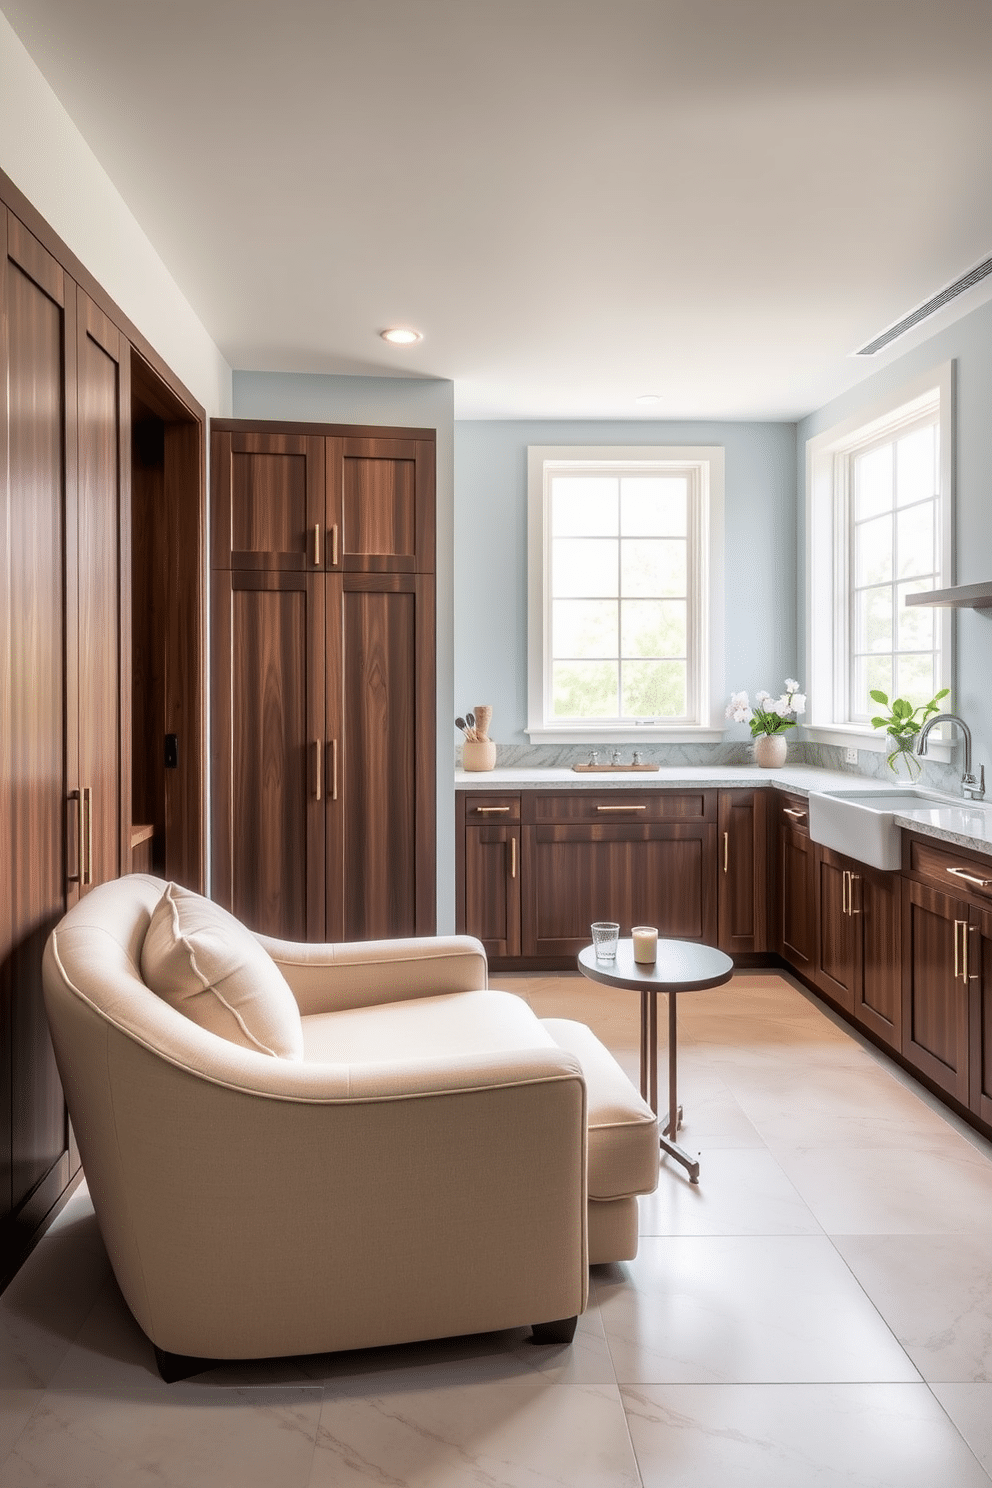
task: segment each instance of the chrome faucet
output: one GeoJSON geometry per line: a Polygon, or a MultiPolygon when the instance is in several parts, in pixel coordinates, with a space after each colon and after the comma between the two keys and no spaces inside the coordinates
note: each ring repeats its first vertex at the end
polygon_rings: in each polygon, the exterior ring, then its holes
{"type": "Polygon", "coordinates": [[[985,794],[985,768],[982,764],[979,780],[972,774],[972,738],[970,728],[961,717],[952,713],[939,713],[932,716],[923,724],[917,739],[916,752],[921,757],[926,755],[928,735],[933,728],[943,723],[956,723],[960,728],[964,736],[965,750],[965,768],[961,782],[963,792],[973,799],[983,799],[985,794]]]}

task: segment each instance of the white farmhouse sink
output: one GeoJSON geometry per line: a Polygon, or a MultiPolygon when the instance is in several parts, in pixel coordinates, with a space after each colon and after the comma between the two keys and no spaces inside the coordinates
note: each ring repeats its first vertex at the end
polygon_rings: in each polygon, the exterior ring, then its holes
{"type": "Polygon", "coordinates": [[[969,835],[985,834],[986,814],[983,809],[968,803],[958,803],[930,791],[906,788],[885,791],[874,790],[810,793],[808,805],[809,832],[813,840],[859,861],[884,870],[897,870],[901,865],[901,828],[895,817],[969,835]]]}

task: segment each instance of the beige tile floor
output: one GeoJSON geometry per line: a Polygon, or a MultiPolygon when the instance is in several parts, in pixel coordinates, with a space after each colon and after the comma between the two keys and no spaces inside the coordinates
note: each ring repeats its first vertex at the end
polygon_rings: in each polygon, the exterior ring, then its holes
{"type": "MultiPolygon", "coordinates": [[[[658,1191],[641,1204],[641,1246],[634,1263],[594,1269],[591,1302],[570,1349],[532,1347],[524,1331],[363,1353],[230,1367],[167,1388],[156,1375],[151,1350],[126,1311],[110,1272],[85,1190],[78,1192],[0,1301],[0,1486],[270,1488],[491,1488],[586,1488],[924,1488],[988,1488],[992,1475],[992,1149],[782,975],[745,972],[725,988],[679,999],[684,1143],[700,1154],[702,1182],[693,1188],[679,1167],[664,1164],[658,1191]]],[[[637,1000],[570,976],[495,977],[547,1016],[573,1016],[589,1023],[637,1078],[637,1000]]]]}

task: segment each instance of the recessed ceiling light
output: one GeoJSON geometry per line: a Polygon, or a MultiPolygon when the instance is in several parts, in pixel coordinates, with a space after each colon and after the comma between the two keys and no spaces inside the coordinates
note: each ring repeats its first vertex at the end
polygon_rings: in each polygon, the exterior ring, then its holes
{"type": "Polygon", "coordinates": [[[394,345],[411,345],[423,339],[421,332],[407,328],[390,328],[380,332],[381,338],[394,345]]]}
{"type": "Polygon", "coordinates": [[[652,393],[637,396],[635,401],[638,406],[653,406],[658,404],[662,401],[660,395],[652,393]]]}

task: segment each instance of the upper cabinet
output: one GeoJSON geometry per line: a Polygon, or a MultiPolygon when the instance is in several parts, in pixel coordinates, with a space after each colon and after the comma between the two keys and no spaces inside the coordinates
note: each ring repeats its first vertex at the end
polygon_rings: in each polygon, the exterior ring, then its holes
{"type": "Polygon", "coordinates": [[[435,444],[433,431],[349,430],[334,426],[298,426],[294,433],[282,425],[227,420],[213,422],[214,491],[213,567],[219,569],[426,574],[435,569],[435,444]]]}

